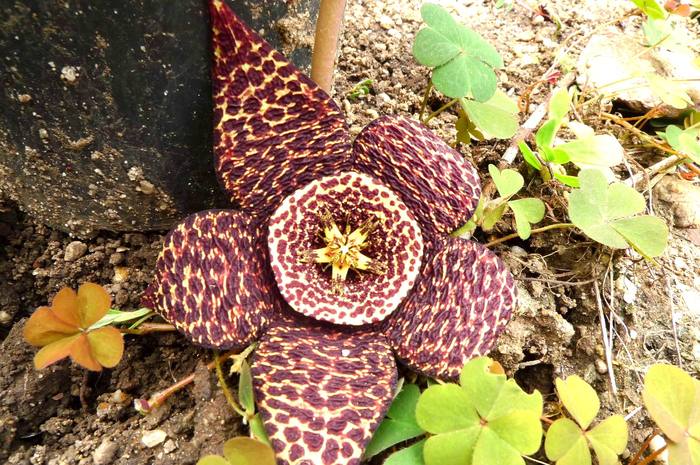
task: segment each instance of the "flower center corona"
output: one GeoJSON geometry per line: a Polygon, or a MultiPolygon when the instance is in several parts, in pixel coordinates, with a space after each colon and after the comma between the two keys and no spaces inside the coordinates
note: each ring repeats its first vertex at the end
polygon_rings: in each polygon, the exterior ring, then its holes
{"type": "Polygon", "coordinates": [[[423,240],[419,226],[406,206],[395,193],[370,176],[351,171],[316,179],[288,196],[271,216],[268,225],[268,244],[271,268],[281,294],[293,309],[312,318],[337,324],[362,325],[381,321],[395,310],[416,282],[420,268],[423,251],[423,240]]]}
{"type": "Polygon", "coordinates": [[[333,219],[331,213],[326,211],[319,217],[323,228],[321,235],[325,243],[324,247],[307,251],[301,259],[305,261],[331,265],[332,270],[331,279],[333,291],[339,295],[343,294],[343,285],[350,270],[357,272],[365,271],[380,275],[385,273],[387,268],[385,264],[373,259],[362,253],[370,244],[368,237],[377,227],[379,222],[375,219],[369,219],[353,230],[349,224],[345,224],[344,230],[341,230],[333,219]]]}

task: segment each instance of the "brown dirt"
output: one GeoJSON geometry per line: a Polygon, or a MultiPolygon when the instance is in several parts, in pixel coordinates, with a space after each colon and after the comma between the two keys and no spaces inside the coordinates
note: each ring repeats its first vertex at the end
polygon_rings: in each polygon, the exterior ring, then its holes
{"type": "MultiPolygon", "coordinates": [[[[0,203],[0,419],[0,461],[13,464],[94,464],[94,453],[113,464],[190,464],[206,453],[220,452],[222,441],[239,433],[244,427],[229,411],[212,375],[199,368],[195,387],[182,391],[156,412],[143,417],[130,406],[133,398],[146,397],[190,373],[212,357],[209,352],[194,347],[177,335],[128,337],[125,358],[116,369],[85,378],[82,371],[64,362],[39,373],[31,367],[32,350],[21,339],[22,326],[33,309],[47,302],[59,288],[91,280],[106,285],[119,308],[134,309],[149,278],[163,237],[160,233],[101,234],[87,241],[87,253],[71,263],[64,260],[65,249],[74,238],[35,223],[7,200],[0,203]],[[143,433],[155,429],[166,431],[167,440],[151,449],[141,444],[143,433]]],[[[613,257],[575,232],[554,232],[535,236],[528,242],[515,241],[496,247],[517,278],[522,305],[493,354],[524,387],[540,389],[548,401],[553,401],[553,378],[577,373],[593,384],[603,400],[603,413],[631,414],[640,404],[641,377],[646,366],[659,360],[679,364],[697,375],[700,364],[694,349],[700,342],[698,302],[700,251],[688,230],[672,228],[671,245],[657,267],[649,265],[632,252],[617,252],[613,257]],[[619,391],[613,393],[605,361],[593,276],[599,280],[605,315],[615,314],[614,371],[619,391]],[[671,322],[672,310],[676,316],[675,336],[671,322]],[[561,284],[569,280],[580,284],[561,284]]],[[[354,134],[379,114],[417,114],[428,76],[425,69],[415,63],[410,51],[413,36],[421,26],[417,2],[362,0],[348,2],[348,19],[339,58],[335,95],[346,113],[354,134]],[[354,103],[343,97],[359,80],[372,78],[373,94],[354,103]]],[[[551,62],[562,38],[577,30],[584,35],[602,21],[622,15],[629,7],[621,2],[612,7],[596,1],[580,2],[561,0],[552,7],[564,24],[564,31],[518,7],[509,12],[494,9],[493,2],[466,1],[457,9],[463,21],[491,40],[503,54],[507,67],[500,75],[503,89],[517,95],[540,78],[551,62]]],[[[488,163],[496,162],[508,144],[488,142],[461,149],[485,174],[488,163]]],[[[563,217],[551,187],[529,178],[528,192],[551,199],[550,222],[563,217]]],[[[631,418],[631,453],[650,431],[650,424],[642,412],[631,418]]],[[[454,140],[454,115],[445,112],[430,124],[445,140],[454,140]]],[[[671,205],[654,200],[654,210],[673,224],[671,205]]],[[[646,165],[659,154],[641,154],[639,162],[646,165]]],[[[443,103],[435,97],[428,104],[434,111],[443,103]]],[[[507,222],[494,236],[512,232],[507,222]]],[[[539,91],[532,96],[536,104],[547,92],[539,91]]],[[[623,25],[633,27],[637,18],[627,18],[623,25]]],[[[574,42],[572,60],[583,44],[574,42]]],[[[482,241],[490,239],[481,233],[475,238],[482,241]]]]}

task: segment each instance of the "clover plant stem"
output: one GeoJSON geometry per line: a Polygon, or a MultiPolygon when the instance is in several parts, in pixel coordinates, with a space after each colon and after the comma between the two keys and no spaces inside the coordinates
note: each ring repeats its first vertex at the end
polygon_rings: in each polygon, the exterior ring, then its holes
{"type": "Polygon", "coordinates": [[[137,328],[120,328],[120,330],[123,334],[142,335],[151,333],[164,332],[172,332],[177,330],[173,325],[164,323],[143,323],[137,328]]]}
{"type": "Polygon", "coordinates": [[[429,79],[423,97],[419,114],[419,121],[423,122],[424,116],[425,111],[430,94],[433,87],[433,84],[431,79],[429,79]]]}
{"type": "Polygon", "coordinates": [[[311,78],[324,90],[330,94],[332,86],[338,41],[342,27],[345,5],[345,0],[321,0],[316,27],[312,56],[311,73],[311,78]]]}
{"type": "MultiPolygon", "coordinates": [[[[535,234],[551,230],[558,229],[563,229],[572,228],[576,226],[572,223],[557,223],[555,224],[549,225],[531,230],[531,234],[535,234]]],[[[496,239],[485,244],[485,247],[491,247],[498,244],[502,243],[515,238],[519,237],[518,232],[496,239]]]]}
{"type": "Polygon", "coordinates": [[[222,368],[221,362],[221,358],[218,351],[215,351],[214,362],[218,381],[224,393],[226,400],[233,410],[243,418],[249,419],[249,418],[245,411],[239,406],[227,384],[222,368]]]}
{"type": "Polygon", "coordinates": [[[655,451],[636,464],[630,462],[630,465],[647,465],[651,463],[660,455],[666,450],[667,446],[668,445],[664,445],[664,446],[655,451]]]}
{"type": "Polygon", "coordinates": [[[428,115],[428,117],[422,123],[426,124],[432,119],[437,116],[444,111],[451,107],[460,100],[458,99],[454,99],[440,107],[439,109],[435,111],[428,115]]]}
{"type": "Polygon", "coordinates": [[[647,438],[632,458],[629,463],[629,465],[636,465],[638,462],[641,456],[649,447],[653,438],[660,432],[655,429],[647,438]]]}

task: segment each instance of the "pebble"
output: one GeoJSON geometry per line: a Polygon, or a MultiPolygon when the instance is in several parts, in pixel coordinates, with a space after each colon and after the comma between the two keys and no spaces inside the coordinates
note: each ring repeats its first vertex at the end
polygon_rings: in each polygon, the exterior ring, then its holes
{"type": "Polygon", "coordinates": [[[151,195],[155,191],[155,187],[154,186],[151,182],[145,180],[141,180],[139,184],[139,189],[143,194],[147,195],[151,195]]]}
{"type": "Polygon", "coordinates": [[[390,17],[386,15],[381,15],[379,18],[379,23],[382,28],[386,30],[388,30],[394,27],[394,22],[391,17],[390,17]]]}
{"type": "Polygon", "coordinates": [[[111,254],[109,258],[109,264],[112,265],[117,265],[121,264],[124,260],[124,254],[119,252],[118,252],[111,254]]]}
{"type": "Polygon", "coordinates": [[[88,248],[86,244],[80,241],[73,241],[66,246],[64,253],[64,260],[68,262],[74,261],[84,256],[88,248]]]}
{"type": "Polygon", "coordinates": [[[163,445],[163,449],[165,453],[170,453],[177,449],[177,445],[172,439],[168,439],[163,445]]]}
{"type": "Polygon", "coordinates": [[[150,431],[146,431],[142,436],[141,441],[147,448],[152,448],[164,442],[168,434],[162,430],[152,430],[150,431]]]}
{"type": "Polygon", "coordinates": [[[124,282],[128,279],[129,273],[129,268],[127,267],[116,266],[114,269],[113,283],[120,283],[124,282]]]}
{"type": "Polygon", "coordinates": [[[596,359],[595,364],[596,371],[600,374],[604,374],[608,372],[608,369],[606,364],[604,361],[600,359],[596,359]]]}
{"type": "Polygon", "coordinates": [[[72,66],[64,66],[61,71],[61,79],[67,82],[72,84],[77,80],[78,76],[78,71],[76,67],[72,66]]]}
{"type": "Polygon", "coordinates": [[[12,315],[11,315],[6,311],[0,311],[0,324],[4,325],[9,324],[12,320],[12,315]]]}
{"type": "Polygon", "coordinates": [[[95,450],[92,455],[94,465],[108,465],[112,463],[118,449],[118,445],[114,442],[109,439],[105,439],[95,450]]]}
{"type": "Polygon", "coordinates": [[[43,128],[40,128],[38,134],[39,132],[39,137],[42,139],[47,139],[49,135],[47,130],[43,128]]]}
{"type": "Polygon", "coordinates": [[[21,94],[17,96],[18,101],[23,104],[25,104],[31,102],[32,98],[31,95],[27,94],[21,94]]]}

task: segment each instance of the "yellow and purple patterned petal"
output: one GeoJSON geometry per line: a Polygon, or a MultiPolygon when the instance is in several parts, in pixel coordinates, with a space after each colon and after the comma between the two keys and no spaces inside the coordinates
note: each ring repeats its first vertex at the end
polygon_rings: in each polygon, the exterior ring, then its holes
{"type": "Polygon", "coordinates": [[[433,237],[449,233],[466,222],[470,218],[478,203],[481,191],[478,175],[472,164],[423,125],[405,117],[387,116],[373,121],[358,135],[353,148],[353,167],[378,179],[399,195],[415,216],[426,236],[433,237]]]}
{"type": "Polygon", "coordinates": [[[251,222],[248,216],[241,212],[222,210],[198,212],[188,217],[168,234],[156,265],[156,275],[144,298],[144,305],[154,309],[191,340],[200,345],[217,348],[243,347],[254,341],[279,309],[281,299],[274,285],[274,279],[265,262],[267,258],[263,228],[251,222]]]}
{"type": "Polygon", "coordinates": [[[351,331],[295,315],[294,319],[272,327],[264,337],[256,351],[252,366],[256,399],[268,434],[280,465],[304,464],[309,465],[359,465],[364,449],[392,401],[397,376],[395,362],[389,346],[380,333],[364,331],[351,331]]]}
{"type": "Polygon", "coordinates": [[[222,0],[211,0],[210,5],[212,27],[214,60],[213,64],[214,138],[215,168],[222,183],[234,203],[249,213],[269,215],[285,196],[311,181],[339,170],[346,164],[350,153],[349,133],[341,111],[325,92],[235,16],[222,0]]]}
{"type": "Polygon", "coordinates": [[[513,278],[501,260],[492,252],[480,244],[456,238],[448,237],[439,242],[426,261],[419,281],[400,309],[385,321],[385,333],[397,356],[410,367],[429,376],[444,379],[455,379],[466,362],[472,358],[489,352],[498,336],[503,330],[516,306],[516,291],[513,278]]]}
{"type": "Polygon", "coordinates": [[[309,184],[288,197],[270,218],[268,238],[271,266],[281,293],[293,309],[307,316],[337,324],[360,325],[381,321],[394,311],[413,286],[420,270],[423,244],[420,228],[404,203],[390,190],[375,179],[357,172],[345,172],[338,175],[325,177],[309,184]],[[330,258],[309,257],[309,251],[319,252],[323,247],[329,221],[338,227],[336,231],[342,233],[359,229],[363,225],[371,223],[373,228],[362,245],[362,256],[377,267],[373,270],[348,271],[344,282],[334,282],[330,258]]]}

